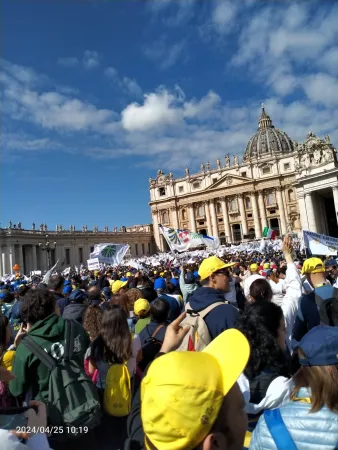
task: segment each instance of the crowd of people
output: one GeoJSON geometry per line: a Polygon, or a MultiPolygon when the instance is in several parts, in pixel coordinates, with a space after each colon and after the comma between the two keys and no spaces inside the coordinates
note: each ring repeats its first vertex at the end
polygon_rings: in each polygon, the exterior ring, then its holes
{"type": "Polygon", "coordinates": [[[48,449],[67,450],[77,445],[82,449],[169,450],[274,450],[331,450],[338,448],[338,262],[333,258],[306,257],[294,249],[291,236],[286,236],[281,249],[265,253],[240,251],[236,253],[193,258],[180,265],[178,260],[165,258],[153,266],[149,263],[137,268],[127,265],[93,271],[83,270],[65,277],[60,273],[52,273],[46,278],[16,276],[0,283],[0,450],[48,449]]]}

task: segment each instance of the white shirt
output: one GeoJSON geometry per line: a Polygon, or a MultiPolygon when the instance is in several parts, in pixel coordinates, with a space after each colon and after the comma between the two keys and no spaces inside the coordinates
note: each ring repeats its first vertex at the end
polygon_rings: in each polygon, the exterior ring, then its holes
{"type": "Polygon", "coordinates": [[[269,280],[269,283],[271,287],[273,293],[272,302],[278,305],[278,306],[282,306],[284,295],[286,291],[285,284],[285,280],[281,279],[280,278],[277,284],[273,280],[269,280]]]}

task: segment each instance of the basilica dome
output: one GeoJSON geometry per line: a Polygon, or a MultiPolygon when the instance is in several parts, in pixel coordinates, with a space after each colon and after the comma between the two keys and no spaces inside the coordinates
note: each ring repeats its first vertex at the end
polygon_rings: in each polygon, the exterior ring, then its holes
{"type": "Polygon", "coordinates": [[[263,104],[262,106],[262,112],[259,121],[258,131],[256,133],[250,140],[247,145],[244,156],[244,160],[245,160],[251,157],[261,157],[276,153],[288,153],[294,151],[294,146],[293,142],[286,133],[274,127],[270,118],[265,109],[263,104]]]}

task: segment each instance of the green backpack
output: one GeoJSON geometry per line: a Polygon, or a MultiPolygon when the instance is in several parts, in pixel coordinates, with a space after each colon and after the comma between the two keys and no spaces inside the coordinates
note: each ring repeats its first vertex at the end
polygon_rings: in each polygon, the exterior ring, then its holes
{"type": "Polygon", "coordinates": [[[64,440],[78,437],[99,425],[101,420],[101,410],[99,398],[96,388],[89,377],[85,374],[84,367],[72,359],[74,347],[74,322],[66,320],[65,347],[64,355],[59,360],[55,360],[39,345],[28,335],[21,342],[50,370],[48,399],[46,403],[48,419],[48,423],[54,431],[58,426],[60,431],[54,437],[64,440]]]}

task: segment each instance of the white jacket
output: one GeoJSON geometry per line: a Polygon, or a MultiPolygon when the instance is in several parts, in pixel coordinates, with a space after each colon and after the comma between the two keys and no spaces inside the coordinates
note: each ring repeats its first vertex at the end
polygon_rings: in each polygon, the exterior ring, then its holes
{"type": "Polygon", "coordinates": [[[242,373],[237,382],[243,395],[246,405],[245,410],[247,414],[251,414],[255,415],[258,414],[266,409],[273,409],[278,407],[290,401],[290,395],[293,389],[294,385],[293,380],[285,377],[280,376],[274,379],[270,384],[267,390],[266,395],[259,404],[250,403],[250,386],[249,381],[245,375],[242,373]]]}
{"type": "Polygon", "coordinates": [[[2,450],[50,450],[49,444],[47,438],[45,434],[36,434],[32,435],[32,437],[27,440],[27,444],[21,443],[18,438],[9,432],[8,430],[0,429],[0,443],[1,441],[0,448],[2,450]]]}
{"type": "Polygon", "coordinates": [[[292,355],[292,332],[295,321],[298,311],[300,298],[302,294],[302,284],[301,280],[300,275],[294,263],[288,263],[287,268],[285,282],[285,290],[286,290],[281,307],[283,311],[285,321],[286,331],[286,340],[288,348],[292,355]]]}

